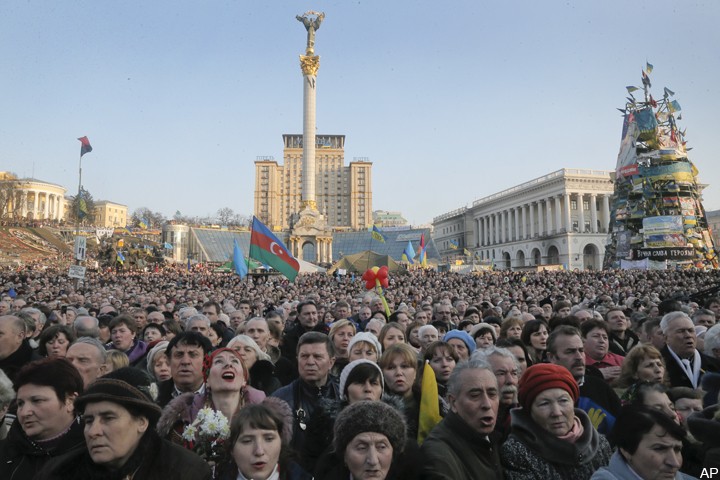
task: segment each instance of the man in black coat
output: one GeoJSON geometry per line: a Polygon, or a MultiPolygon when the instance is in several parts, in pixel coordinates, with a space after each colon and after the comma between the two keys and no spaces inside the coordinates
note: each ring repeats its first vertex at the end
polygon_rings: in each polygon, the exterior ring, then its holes
{"type": "Polygon", "coordinates": [[[667,313],[661,320],[660,327],[666,337],[666,345],[661,352],[666,365],[671,387],[685,386],[691,388],[699,388],[702,376],[707,372],[720,372],[720,361],[698,351],[696,347],[697,340],[695,330],[695,326],[689,316],[683,312],[675,312],[667,313]]]}
{"type": "Polygon", "coordinates": [[[11,381],[15,382],[15,376],[20,368],[34,359],[34,351],[25,337],[26,330],[24,321],[18,317],[13,315],[0,316],[0,369],[4,371],[11,381]]]}

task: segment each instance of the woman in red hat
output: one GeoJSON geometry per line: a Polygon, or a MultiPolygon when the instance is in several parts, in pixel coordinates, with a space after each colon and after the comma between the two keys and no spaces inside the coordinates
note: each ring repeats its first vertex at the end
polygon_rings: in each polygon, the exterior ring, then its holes
{"type": "Polygon", "coordinates": [[[562,366],[551,364],[537,364],[528,368],[520,379],[518,395],[520,407],[511,411],[511,433],[506,443],[502,445],[501,456],[507,479],[536,479],[540,480],[561,479],[588,480],[597,469],[608,464],[612,452],[608,441],[596,430],[587,414],[582,410],[574,408],[579,396],[579,387],[569,370],[562,366]]]}

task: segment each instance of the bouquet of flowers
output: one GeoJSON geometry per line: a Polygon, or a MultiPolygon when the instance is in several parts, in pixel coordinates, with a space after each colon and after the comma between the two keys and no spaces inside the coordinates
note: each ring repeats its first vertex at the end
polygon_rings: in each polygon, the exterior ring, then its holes
{"type": "Polygon", "coordinates": [[[182,434],[185,447],[195,452],[212,465],[219,463],[222,456],[222,446],[229,437],[230,431],[228,419],[219,411],[215,411],[207,407],[200,410],[195,419],[191,424],[186,426],[182,434]]]}

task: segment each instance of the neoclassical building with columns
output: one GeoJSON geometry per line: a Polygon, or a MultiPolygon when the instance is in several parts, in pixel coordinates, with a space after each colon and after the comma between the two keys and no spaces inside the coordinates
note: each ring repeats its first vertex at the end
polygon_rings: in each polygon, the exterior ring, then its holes
{"type": "Polygon", "coordinates": [[[562,169],[475,201],[470,205],[433,218],[434,239],[442,257],[449,261],[462,256],[465,249],[469,250],[477,260],[494,263],[497,269],[520,269],[546,265],[561,265],[570,269],[600,269],[602,266],[610,216],[610,202],[614,188],[610,171],[574,169],[562,169]]]}
{"type": "Polygon", "coordinates": [[[20,179],[8,172],[0,172],[0,181],[3,191],[3,199],[6,203],[3,209],[5,218],[32,220],[40,220],[59,221],[63,220],[66,189],[59,185],[32,178],[24,178],[20,179]]]}

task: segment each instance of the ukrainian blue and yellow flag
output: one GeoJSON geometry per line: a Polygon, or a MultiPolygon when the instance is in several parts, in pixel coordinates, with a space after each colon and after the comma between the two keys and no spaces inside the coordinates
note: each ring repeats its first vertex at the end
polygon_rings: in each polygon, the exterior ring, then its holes
{"type": "Polygon", "coordinates": [[[402,256],[402,260],[406,261],[411,264],[415,263],[414,262],[415,252],[412,246],[411,240],[410,242],[409,240],[408,243],[403,252],[402,256]]]}
{"type": "Polygon", "coordinates": [[[372,238],[382,243],[385,243],[385,238],[380,230],[377,226],[373,225],[372,231],[371,232],[372,238]]]}

